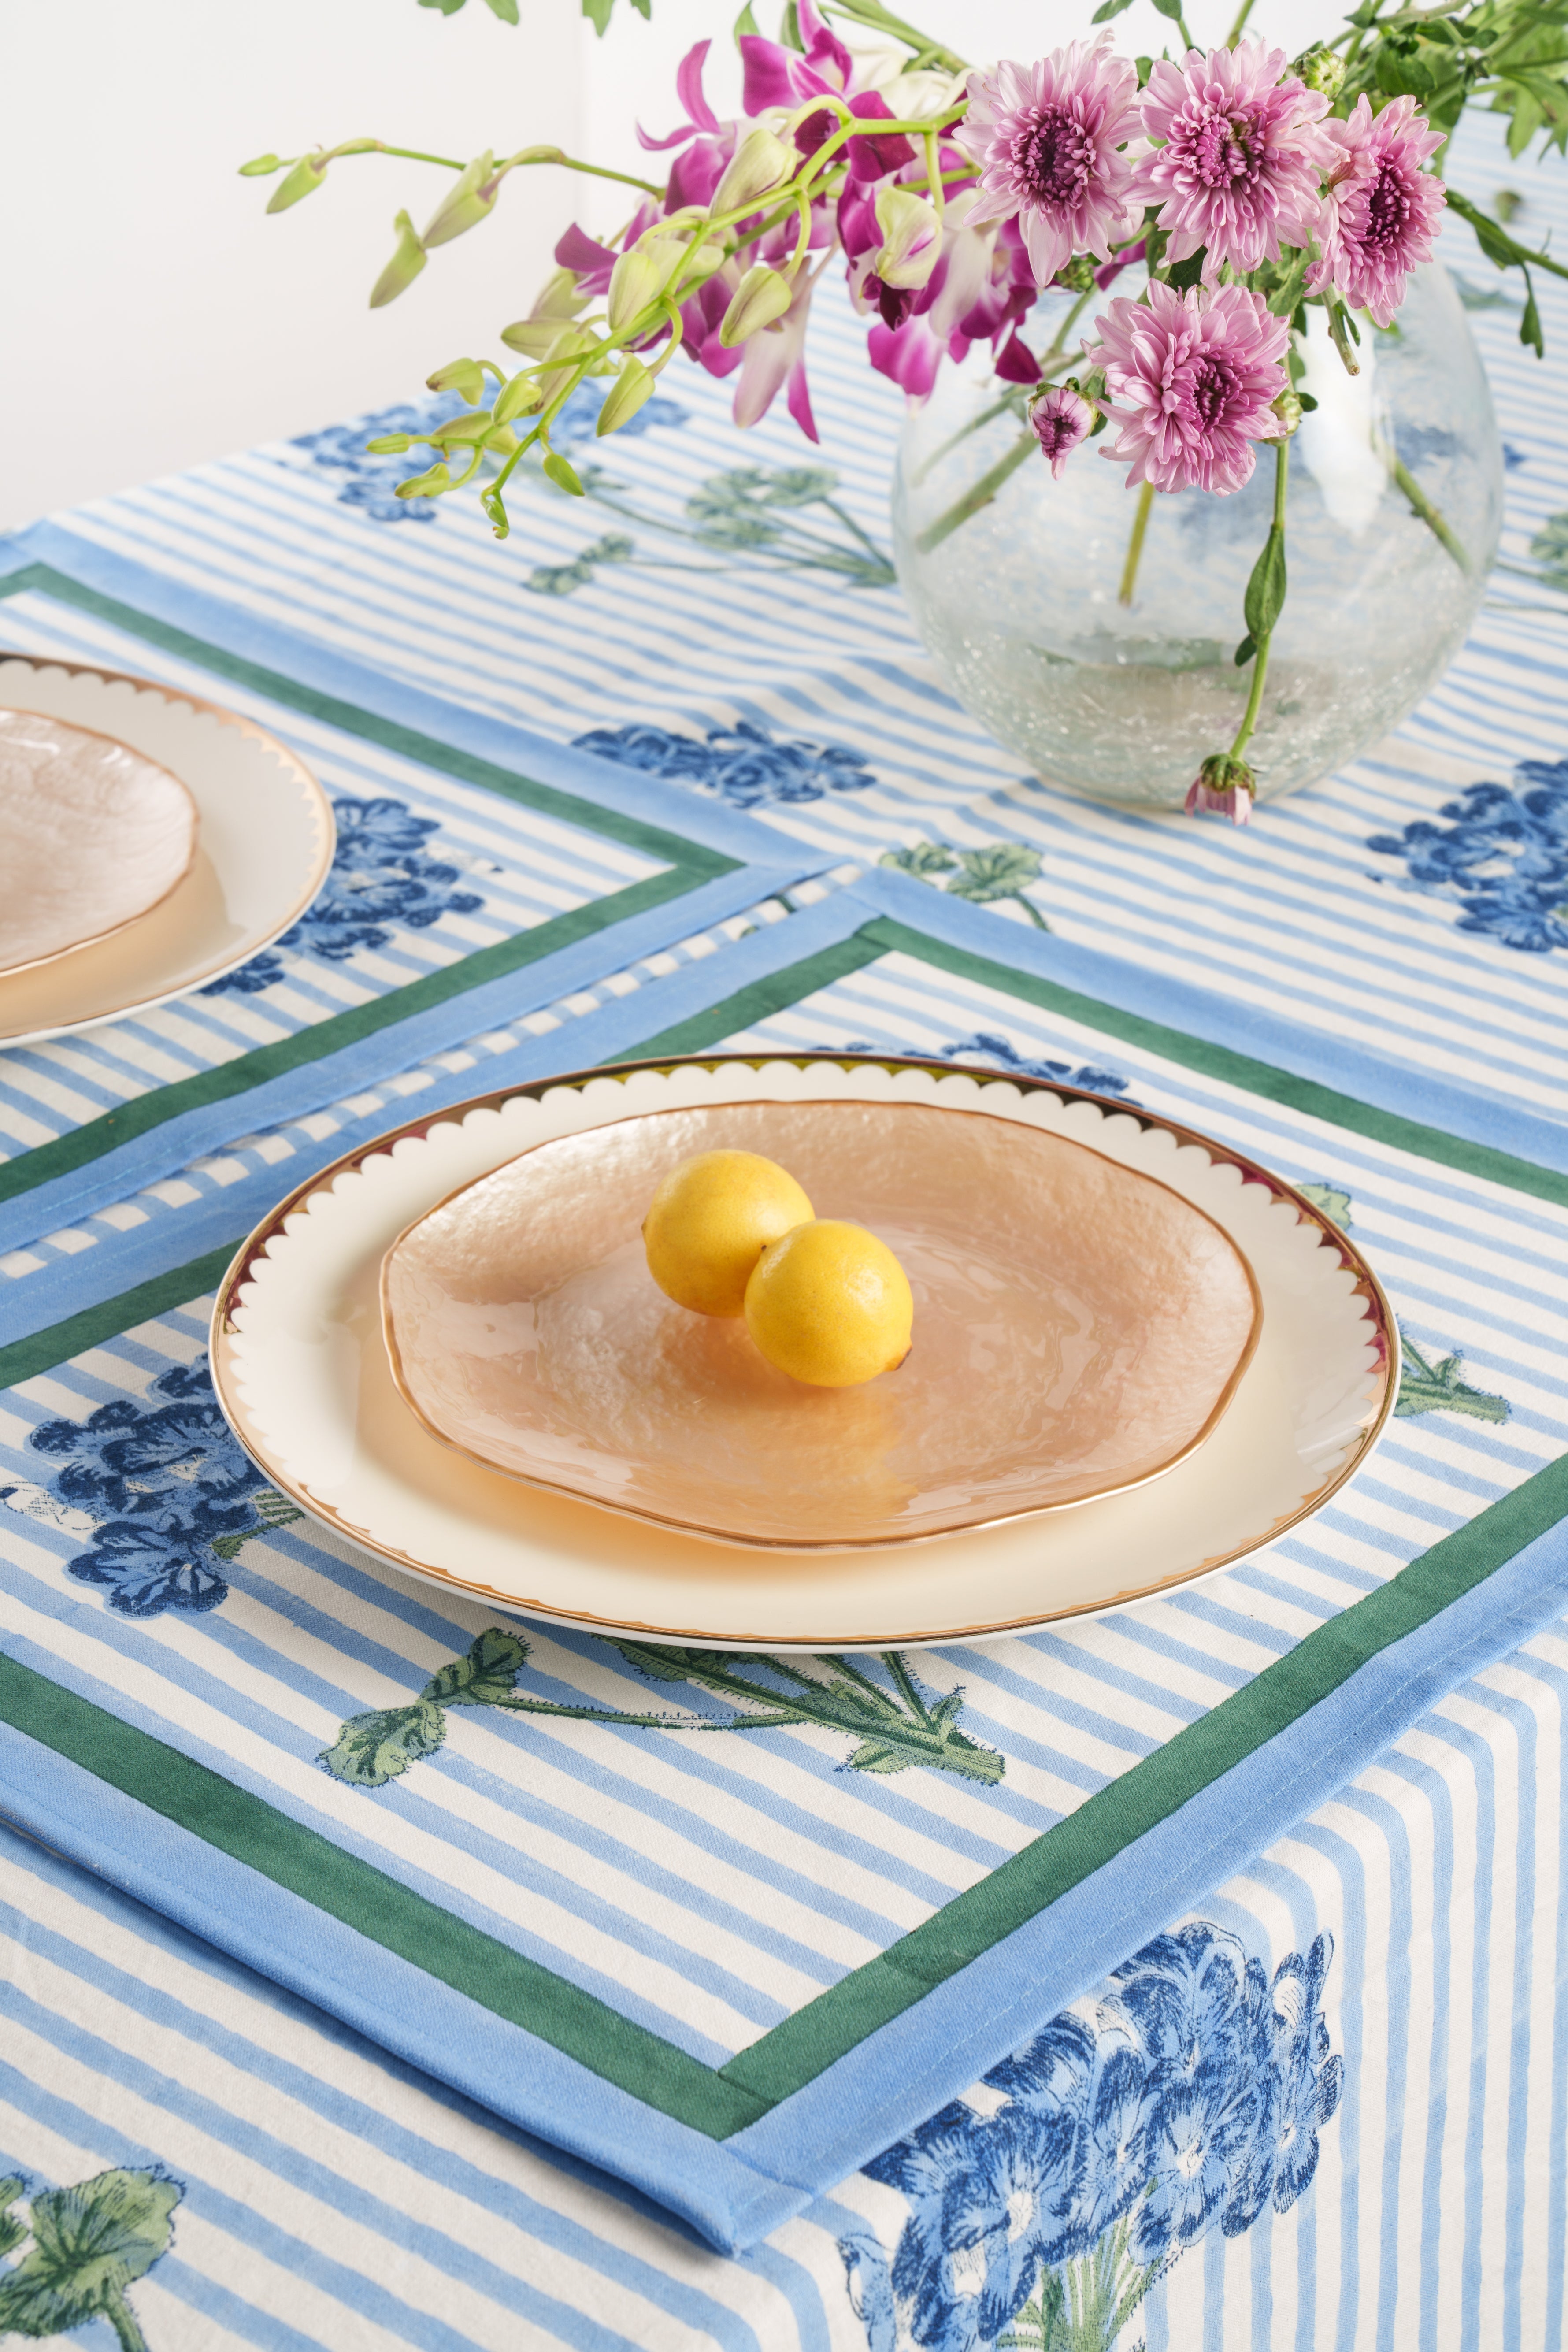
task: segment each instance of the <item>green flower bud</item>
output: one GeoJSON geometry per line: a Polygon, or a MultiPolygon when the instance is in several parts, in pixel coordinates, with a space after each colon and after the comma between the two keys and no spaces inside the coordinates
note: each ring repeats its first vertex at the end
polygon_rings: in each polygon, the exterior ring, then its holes
{"type": "Polygon", "coordinates": [[[552,450],[544,458],[542,469],[547,478],[558,488],[571,495],[581,497],[584,495],[583,486],[573,467],[563,455],[552,450]]]}
{"type": "Polygon", "coordinates": [[[1081,255],[1071,258],[1058,271],[1052,282],[1055,286],[1079,294],[1087,293],[1094,285],[1097,264],[1091,257],[1081,255]]]}
{"type": "Polygon", "coordinates": [[[765,264],[755,264],[743,276],[720,326],[719,338],[722,346],[733,349],[785,314],[793,299],[793,289],[787,279],[765,264]]]}
{"type": "Polygon", "coordinates": [[[873,268],[882,284],[897,289],[924,288],[933,272],[942,249],[942,227],[933,207],[927,201],[889,181],[879,184],[876,196],[876,214],[885,242],[873,268]]]}
{"type": "Polygon", "coordinates": [[[687,245],[676,238],[658,237],[641,242],[618,257],[612,271],[608,293],[608,321],[612,334],[623,333],[662,293],[686,256],[687,245]]]}
{"type": "Polygon", "coordinates": [[[802,160],[798,151],[787,145],[767,128],[758,124],[746,134],[728,164],[712,196],[710,210],[713,217],[750,205],[790,180],[802,160]]]}
{"type": "Polygon", "coordinates": [[[579,291],[576,275],[571,269],[562,268],[554,272],[542,289],[529,315],[534,320],[548,318],[563,319],[574,317],[584,308],[589,298],[579,291]]]}
{"type": "Polygon", "coordinates": [[[451,487],[451,478],[447,466],[443,460],[433,466],[425,473],[397,485],[395,494],[400,499],[437,496],[451,487]]]}
{"type": "Polygon", "coordinates": [[[370,297],[370,308],[383,307],[403,292],[425,267],[426,257],[424,247],[414,229],[410,216],[406,211],[399,211],[394,224],[398,240],[395,254],[379,277],[370,297]]]}
{"type": "Polygon", "coordinates": [[[434,373],[426,379],[427,388],[434,392],[455,390],[468,405],[476,406],[483,392],[485,372],[481,366],[470,359],[464,358],[447,364],[434,373]]]}
{"type": "Polygon", "coordinates": [[[274,153],[268,152],[255,158],[237,168],[241,176],[264,176],[271,174],[281,168],[281,159],[274,153]]]}
{"type": "Polygon", "coordinates": [[[279,213],[314,192],[321,184],[326,173],[326,161],[323,151],[318,150],[314,155],[300,158],[294,165],[269,200],[267,209],[268,215],[279,213]]]}
{"type": "Polygon", "coordinates": [[[641,360],[633,355],[625,359],[602,405],[595,431],[601,436],[614,433],[637,413],[655,390],[657,378],[641,360]]]}
{"type": "Polygon", "coordinates": [[[1294,61],[1289,70],[1299,77],[1308,89],[1323,94],[1331,101],[1337,97],[1344,80],[1345,61],[1322,43],[1312,45],[1294,61]]]}
{"type": "Polygon", "coordinates": [[[1302,400],[1294,390],[1289,389],[1278,396],[1271,405],[1272,411],[1280,420],[1280,430],[1278,436],[1270,436],[1271,440],[1283,441],[1295,433],[1300,424],[1304,411],[1302,400]]]}
{"type": "Polygon", "coordinates": [[[432,428],[428,436],[442,446],[471,446],[484,439],[492,428],[492,415],[489,409],[479,409],[469,415],[451,418],[432,428]]]}
{"type": "Polygon", "coordinates": [[[450,240],[466,232],[490,214],[500,184],[495,171],[492,151],[489,151],[471,161],[449,190],[425,229],[422,241],[426,248],[450,240]]]}
{"type": "Polygon", "coordinates": [[[496,424],[504,425],[522,415],[532,413],[544,404],[542,388],[525,373],[520,373],[504,386],[495,402],[492,413],[496,424]]]}
{"type": "Polygon", "coordinates": [[[378,455],[405,453],[413,446],[411,436],[405,433],[395,433],[373,439],[364,445],[368,453],[378,455]]]}

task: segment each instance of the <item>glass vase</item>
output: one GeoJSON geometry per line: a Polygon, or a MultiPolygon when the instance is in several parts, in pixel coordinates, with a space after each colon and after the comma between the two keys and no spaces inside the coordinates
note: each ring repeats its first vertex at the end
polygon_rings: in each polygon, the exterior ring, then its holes
{"type": "MultiPolygon", "coordinates": [[[[1058,481],[1032,446],[979,509],[953,528],[952,509],[1026,442],[1017,404],[974,425],[1005,393],[977,352],[963,367],[944,369],[933,397],[906,421],[894,485],[892,520],[898,575],[917,627],[955,698],[1040,777],[1101,801],[1179,806],[1206,754],[1229,747],[1254,674],[1233,657],[1244,635],[1243,593],[1270,522],[1274,451],[1261,447],[1252,481],[1229,497],[1191,490],[1154,497],[1134,573],[1128,563],[1139,499],[1102,436],[1077,450],[1058,481]]],[[[1289,599],[1275,638],[1260,719],[1248,753],[1262,800],[1307,785],[1340,767],[1394,727],[1432,686],[1462,643],[1481,598],[1501,522],[1501,454],[1486,378],[1464,310],[1445,270],[1431,265],[1417,272],[1393,331],[1361,322],[1358,375],[1345,373],[1319,308],[1309,310],[1302,387],[1320,402],[1292,441],[1288,510],[1289,599]]]]}

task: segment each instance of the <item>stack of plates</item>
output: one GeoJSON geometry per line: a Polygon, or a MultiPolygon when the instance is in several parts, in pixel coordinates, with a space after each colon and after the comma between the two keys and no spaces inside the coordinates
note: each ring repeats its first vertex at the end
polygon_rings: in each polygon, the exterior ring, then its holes
{"type": "Polygon", "coordinates": [[[0,901],[0,1045],[18,1045],[144,1011],[218,978],[268,946],[302,915],[321,888],[331,865],[335,839],[331,804],[311,774],[280,743],[251,722],[171,689],[96,668],[12,656],[0,660],[0,835],[7,845],[0,901]]]}
{"type": "Polygon", "coordinates": [[[577,1627],[727,1650],[857,1650],[976,1640],[1106,1609],[1193,1580],[1267,1545],[1323,1507],[1376,1444],[1397,1391],[1397,1333],[1384,1294],[1353,1245],[1296,1191],[1229,1150],[1160,1118],[1063,1087],[916,1062],[804,1056],[760,1064],[687,1058],[553,1079],[415,1122],[347,1156],[279,1206],[240,1251],[217,1298],[211,1360],[219,1399],[239,1440],[279,1487],[339,1536],[404,1572],[577,1627]],[[695,1150],[759,1150],[792,1170],[821,1214],[862,1222],[897,1250],[916,1293],[915,1348],[900,1370],[854,1391],[804,1390],[761,1362],[741,1325],[689,1316],[658,1293],[644,1266],[637,1229],[659,1175],[695,1150]]]}

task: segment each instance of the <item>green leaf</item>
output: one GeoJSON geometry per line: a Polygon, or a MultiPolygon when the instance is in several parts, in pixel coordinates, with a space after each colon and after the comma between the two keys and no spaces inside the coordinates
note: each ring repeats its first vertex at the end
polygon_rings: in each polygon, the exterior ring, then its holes
{"type": "Polygon", "coordinates": [[[1171,21],[1179,23],[1183,13],[1182,0],[1151,0],[1156,13],[1171,21]]]}
{"type": "Polygon", "coordinates": [[[1402,1332],[1403,1357],[1399,1391],[1394,1410],[1398,1417],[1409,1417],[1435,1411],[1449,1411],[1489,1423],[1504,1423],[1511,1417],[1511,1407],[1506,1398],[1475,1389],[1462,1379],[1463,1360],[1457,1352],[1435,1361],[1429,1360],[1415,1343],[1402,1332]]]}
{"type": "Polygon", "coordinates": [[[418,5],[437,8],[446,17],[459,11],[465,4],[465,0],[418,0],[418,5]]]}
{"type": "Polygon", "coordinates": [[[613,11],[614,0],[582,0],[582,15],[592,22],[599,37],[603,37],[608,26],[613,11]]]}
{"type": "Polygon", "coordinates": [[[679,1684],[689,1679],[689,1653],[683,1648],[616,1641],[611,1644],[635,1670],[657,1681],[679,1684]]]}
{"type": "Polygon", "coordinates": [[[1258,649],[1254,639],[1249,633],[1237,645],[1233,657],[1235,666],[1238,667],[1243,667],[1255,656],[1258,649]]]}
{"type": "Polygon", "coordinates": [[[983,904],[1016,894],[1025,885],[1039,879],[1042,863],[1041,853],[1019,845],[1001,845],[990,849],[960,851],[961,877],[949,885],[949,895],[983,904]]]}
{"type": "Polygon", "coordinates": [[[434,1752],[444,1741],[446,1726],[442,1709],[421,1699],[406,1706],[366,1712],[342,1723],[335,1744],[315,1759],[335,1778],[359,1787],[378,1788],[405,1772],[410,1764],[434,1752]]]}
{"type": "Polygon", "coordinates": [[[1102,5],[1097,8],[1090,19],[1091,24],[1098,25],[1110,21],[1132,5],[1132,0],[1102,0],[1102,5]]]}
{"type": "Polygon", "coordinates": [[[258,1528],[253,1527],[238,1532],[222,1535],[210,1539],[210,1549],[216,1557],[227,1562],[233,1562],[240,1550],[252,1536],[260,1531],[258,1528]]]}
{"type": "Polygon", "coordinates": [[[270,175],[281,168],[281,159],[270,152],[255,158],[238,167],[240,176],[260,176],[270,175]]]}
{"type": "Polygon", "coordinates": [[[444,1664],[424,1687],[420,1701],[436,1706],[479,1706],[495,1704],[512,1694],[517,1675],[529,1656],[529,1644],[522,1636],[493,1627],[479,1633],[464,1656],[444,1664]]]}
{"type": "Polygon", "coordinates": [[[1169,283],[1179,290],[1185,290],[1200,283],[1207,258],[1205,248],[1200,247],[1196,252],[1172,265],[1166,274],[1169,283]]]}
{"type": "Polygon", "coordinates": [[[1528,292],[1519,331],[1519,339],[1523,345],[1533,350],[1538,359],[1544,359],[1544,341],[1542,327],[1532,284],[1527,271],[1526,278],[1528,292]]]}
{"type": "MultiPolygon", "coordinates": [[[[103,2315],[135,2325],[122,2301],[124,2287],[143,2276],[169,2248],[172,2215],[184,2192],[178,2182],[149,2172],[111,2169],[77,2186],[40,2193],[31,2202],[32,2249],[0,2282],[0,2330],[36,2339],[71,2331],[103,2315]]],[[[138,2341],[140,2330],[131,2336],[117,2326],[122,2343],[138,2341]]]]}
{"type": "Polygon", "coordinates": [[[916,878],[928,879],[931,875],[954,871],[958,862],[952,852],[944,845],[934,842],[921,841],[909,847],[890,850],[882,854],[879,860],[879,866],[900,871],[916,878]]]}
{"type": "Polygon", "coordinates": [[[25,2182],[20,2176],[10,2176],[0,2180],[0,2256],[10,2252],[28,2236],[28,2226],[26,2221],[17,2218],[12,2209],[24,2192],[25,2182]]]}
{"type": "Polygon", "coordinates": [[[851,1769],[888,1775],[910,1769],[920,1760],[912,1755],[899,1752],[871,1738],[854,1749],[847,1759],[851,1769]]]}
{"type": "Polygon", "coordinates": [[[487,0],[492,14],[502,22],[514,26],[519,24],[519,14],[518,0],[487,0]]]}
{"type": "Polygon", "coordinates": [[[746,0],[746,4],[734,22],[732,36],[737,47],[743,37],[761,37],[761,29],[756,20],[752,10],[752,0],[746,0]]]}
{"type": "Polygon", "coordinates": [[[1299,1192],[1342,1229],[1348,1229],[1352,1223],[1352,1195],[1341,1189],[1320,1183],[1305,1183],[1296,1187],[1299,1192]]]}
{"type": "Polygon", "coordinates": [[[1269,636],[1286,601],[1287,576],[1284,533],[1279,527],[1272,525],[1253,570],[1244,596],[1244,614],[1249,635],[1258,645],[1269,636]]]}

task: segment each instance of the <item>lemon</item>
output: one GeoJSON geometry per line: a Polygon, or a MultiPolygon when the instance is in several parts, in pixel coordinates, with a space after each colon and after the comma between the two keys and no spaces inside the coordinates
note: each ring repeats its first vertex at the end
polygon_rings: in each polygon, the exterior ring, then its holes
{"type": "Polygon", "coordinates": [[[662,1179],[642,1227],[648,1268],[661,1289],[679,1305],[706,1315],[738,1318],[743,1312],[747,1282],[764,1246],[814,1213],[805,1192],[785,1170],[763,1156],[742,1150],[721,1150],[701,1153],[680,1163],[662,1179]]]}
{"type": "Polygon", "coordinates": [[[750,1336],[770,1364],[802,1381],[829,1388],[862,1383],[901,1363],[910,1347],[913,1305],[909,1281],[894,1253],[867,1229],[847,1221],[824,1219],[798,1224],[763,1249],[745,1289],[744,1311],[750,1336]]]}

